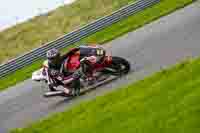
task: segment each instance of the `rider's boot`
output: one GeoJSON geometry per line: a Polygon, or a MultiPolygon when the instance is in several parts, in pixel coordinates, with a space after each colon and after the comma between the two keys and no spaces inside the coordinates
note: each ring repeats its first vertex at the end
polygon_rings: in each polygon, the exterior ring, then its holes
{"type": "Polygon", "coordinates": [[[66,96],[76,96],[80,95],[80,79],[74,79],[71,83],[71,85],[65,85],[64,88],[63,92],[64,92],[66,96]]]}
{"type": "Polygon", "coordinates": [[[72,89],[73,87],[72,91],[72,95],[75,96],[79,96],[80,94],[80,79],[79,78],[72,81],[72,89]]]}

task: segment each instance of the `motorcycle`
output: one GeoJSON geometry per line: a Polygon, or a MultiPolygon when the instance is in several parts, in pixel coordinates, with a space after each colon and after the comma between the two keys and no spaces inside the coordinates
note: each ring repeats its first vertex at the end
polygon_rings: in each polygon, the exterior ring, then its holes
{"type": "MultiPolygon", "coordinates": [[[[79,76],[80,74],[79,82],[78,83],[81,87],[78,93],[80,94],[86,92],[84,91],[92,89],[109,82],[126,74],[130,71],[130,63],[125,59],[121,57],[115,56],[113,56],[108,52],[104,49],[98,49],[97,47],[97,53],[105,53],[104,55],[99,62],[95,63],[92,67],[93,67],[92,81],[88,79],[92,77],[90,77],[82,73],[76,72],[79,76]]],[[[63,87],[66,86],[72,90],[74,90],[74,88],[72,88],[72,80],[76,80],[72,74],[67,76],[68,77],[64,77],[64,81],[62,76],[60,75],[52,74],[54,75],[53,77],[51,72],[49,72],[48,65],[48,61],[44,61],[43,63],[43,67],[37,71],[33,72],[32,76],[32,80],[37,81],[43,81],[47,84],[50,91],[46,92],[44,95],[45,97],[58,96],[66,96],[66,92],[65,94],[63,88],[63,87]],[[52,86],[52,83],[54,83],[54,86],[52,86]],[[60,88],[60,89],[57,88],[61,87],[60,88]]],[[[87,57],[82,57],[80,60],[80,64],[84,64],[84,63],[89,61],[88,57],[86,56],[87,57]]],[[[76,96],[74,95],[67,95],[68,96],[76,96]]],[[[81,68],[84,65],[80,65],[81,68]]],[[[70,51],[68,51],[72,53],[74,52],[70,51]]],[[[73,56],[71,55],[69,54],[69,56],[73,56]]],[[[75,74],[73,74],[73,75],[77,75],[75,74]]]]}

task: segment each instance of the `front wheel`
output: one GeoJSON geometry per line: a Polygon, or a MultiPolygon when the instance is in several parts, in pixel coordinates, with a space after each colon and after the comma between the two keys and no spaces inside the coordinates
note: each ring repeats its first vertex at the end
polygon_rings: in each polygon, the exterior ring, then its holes
{"type": "Polygon", "coordinates": [[[48,84],[48,89],[51,91],[57,91],[55,87],[55,85],[54,87],[51,83],[49,86],[48,84]]]}
{"type": "Polygon", "coordinates": [[[119,57],[114,56],[112,57],[112,61],[111,65],[110,65],[106,68],[109,72],[110,73],[113,75],[118,76],[126,74],[129,72],[131,67],[130,68],[130,64],[126,59],[119,57]]]}

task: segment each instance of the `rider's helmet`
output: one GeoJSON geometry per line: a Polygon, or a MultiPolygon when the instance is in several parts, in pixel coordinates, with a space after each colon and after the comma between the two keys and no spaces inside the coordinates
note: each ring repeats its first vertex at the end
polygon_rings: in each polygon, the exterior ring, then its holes
{"type": "Polygon", "coordinates": [[[53,49],[48,50],[46,54],[46,56],[48,60],[49,63],[54,64],[58,64],[60,60],[61,56],[59,51],[57,49],[53,48],[53,49]]]}

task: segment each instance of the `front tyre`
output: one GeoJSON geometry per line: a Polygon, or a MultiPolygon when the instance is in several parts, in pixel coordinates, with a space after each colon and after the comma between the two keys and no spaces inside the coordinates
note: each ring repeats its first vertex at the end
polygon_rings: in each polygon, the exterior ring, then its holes
{"type": "Polygon", "coordinates": [[[49,91],[58,91],[54,88],[56,87],[52,84],[49,84],[48,87],[49,91]]]}

